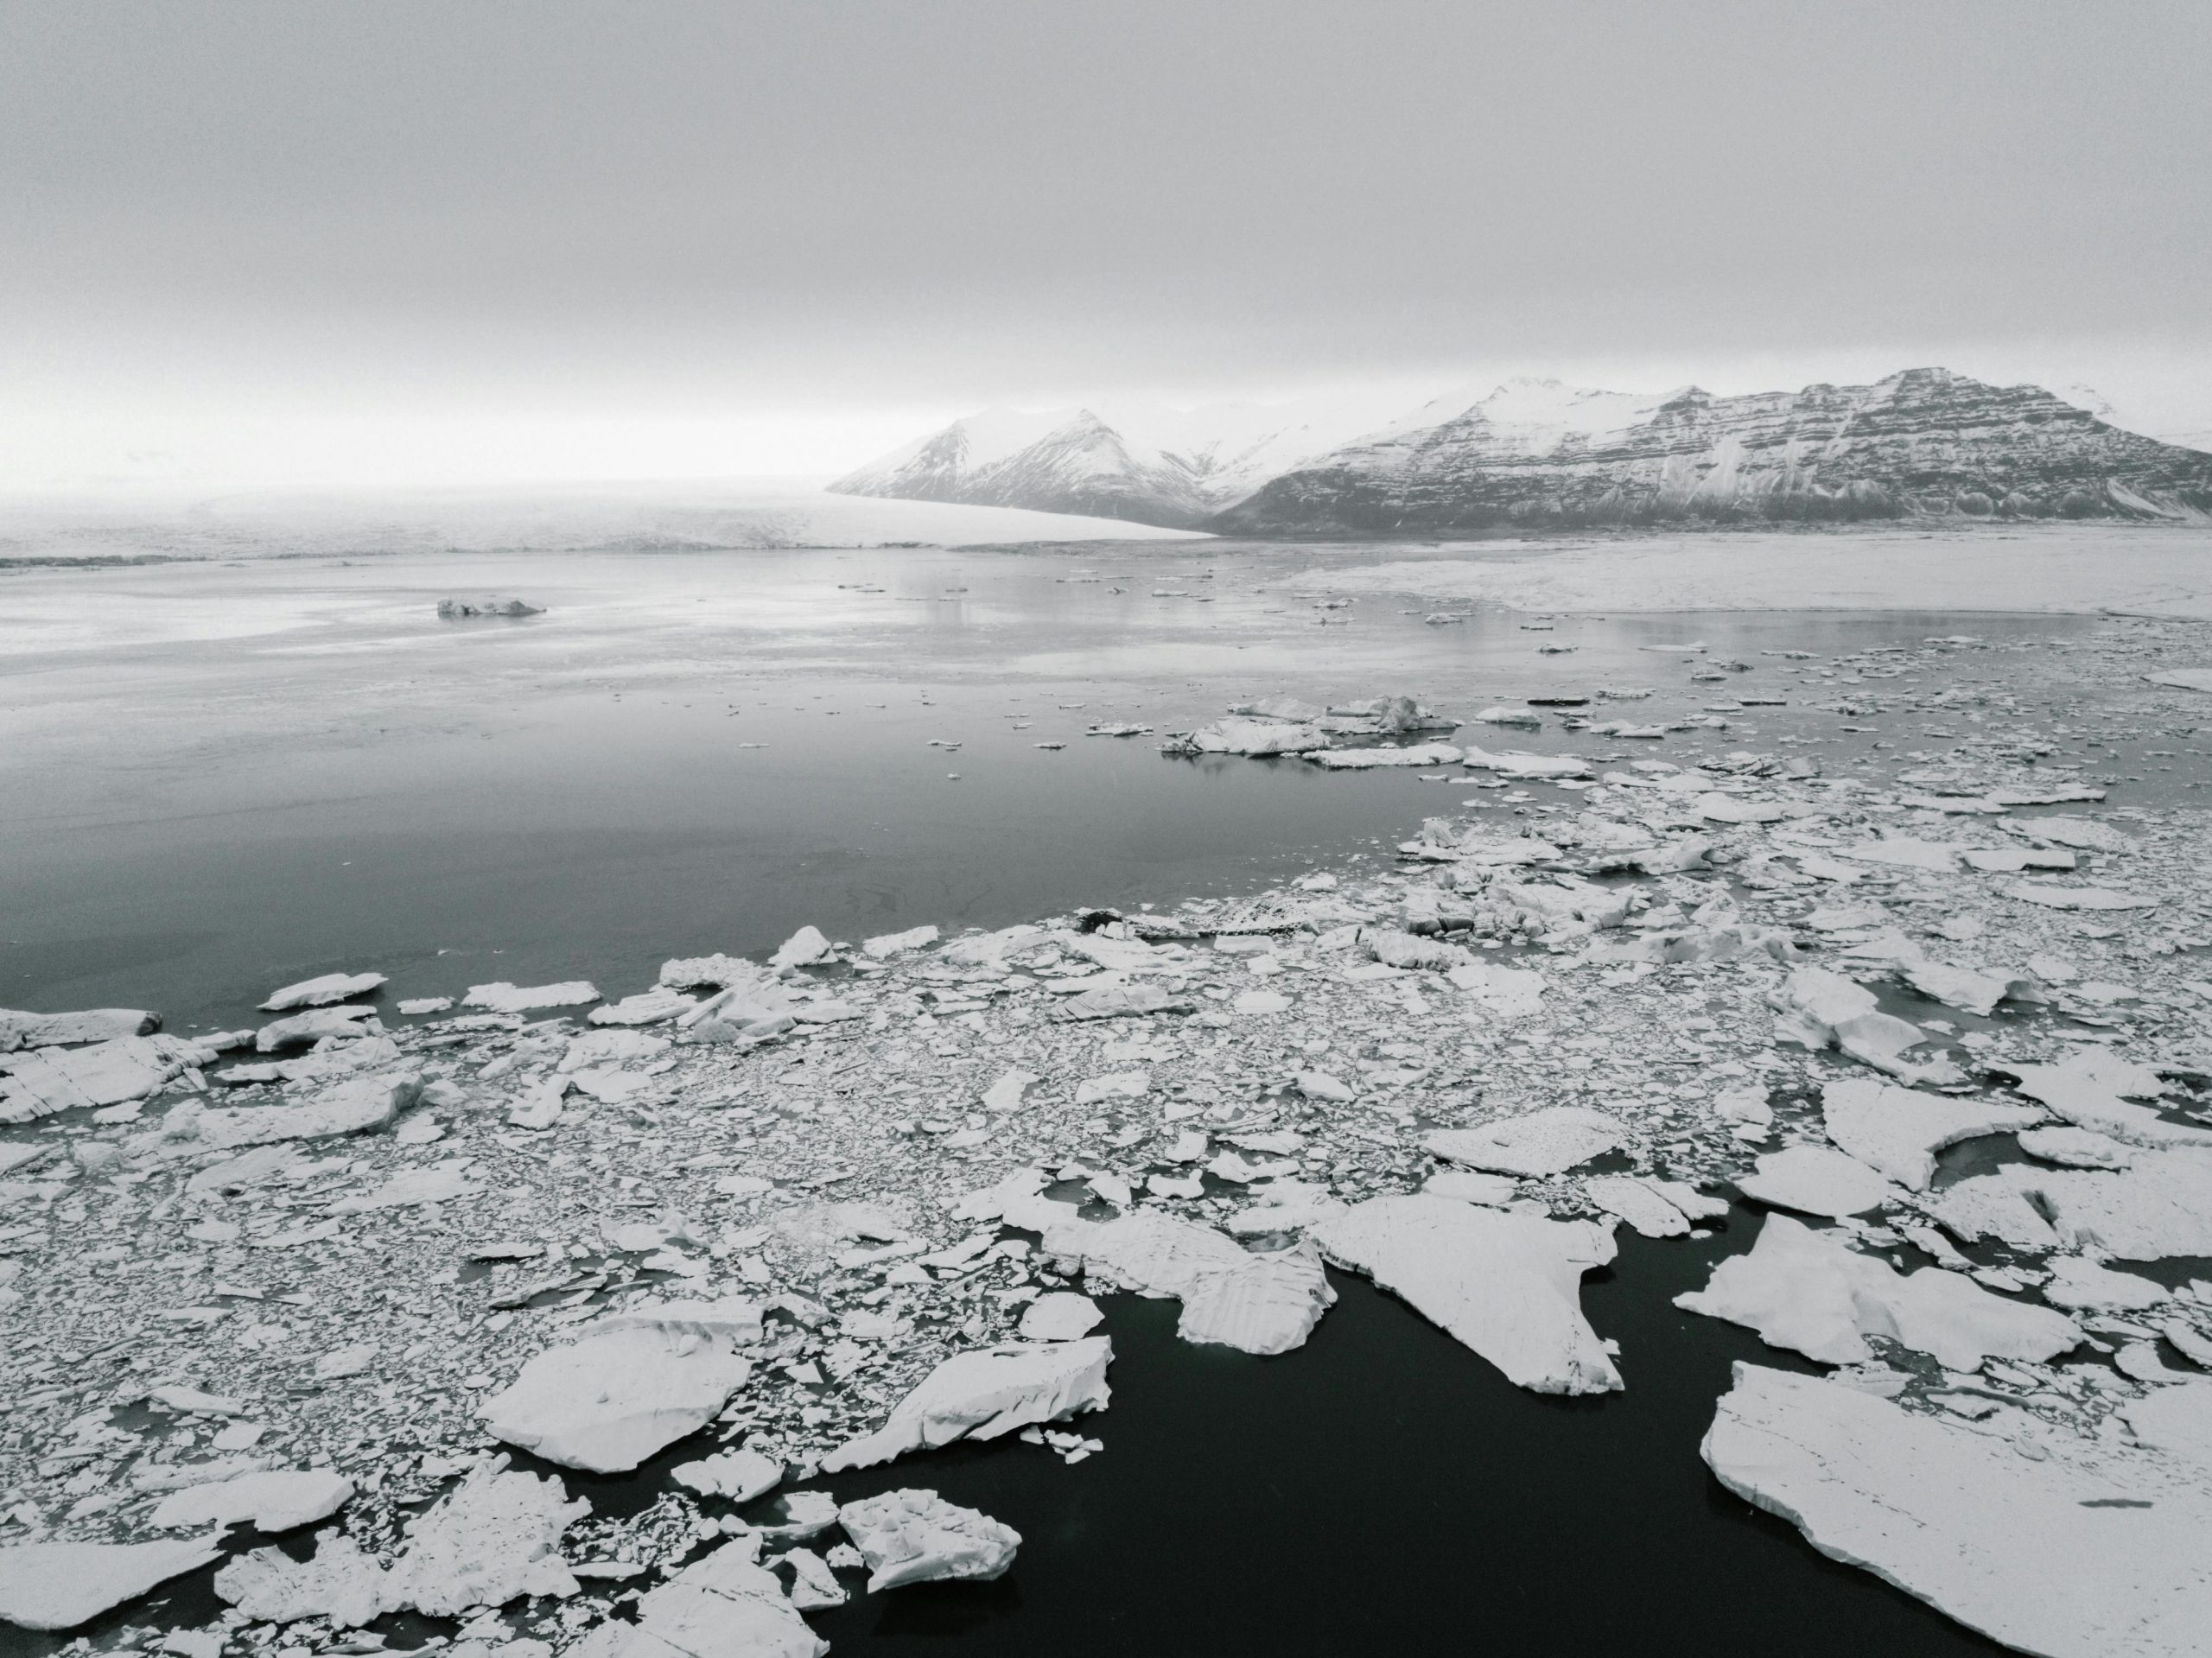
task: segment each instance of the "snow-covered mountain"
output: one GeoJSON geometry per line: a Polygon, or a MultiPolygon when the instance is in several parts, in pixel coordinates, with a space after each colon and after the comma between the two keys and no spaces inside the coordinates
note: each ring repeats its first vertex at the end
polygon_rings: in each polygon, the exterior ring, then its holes
{"type": "Polygon", "coordinates": [[[1229,534],[1435,533],[1502,526],[1647,522],[1675,519],[1843,519],[1923,516],[2115,516],[2202,520],[2212,516],[2212,455],[2124,430],[2036,385],[1993,386],[1941,368],[1919,368],[1864,386],[1811,385],[1799,391],[1718,397],[1694,386],[1654,397],[1573,389],[1552,381],[1516,380],[1456,412],[1446,399],[1283,473],[1204,526],[1229,534]]]}
{"type": "Polygon", "coordinates": [[[1186,527],[1245,498],[1269,480],[1373,427],[1376,410],[1349,404],[1245,404],[1177,410],[1157,406],[1026,411],[995,410],[962,419],[835,480],[828,488],[838,493],[1010,506],[1092,515],[1168,527],[1186,527]]]}

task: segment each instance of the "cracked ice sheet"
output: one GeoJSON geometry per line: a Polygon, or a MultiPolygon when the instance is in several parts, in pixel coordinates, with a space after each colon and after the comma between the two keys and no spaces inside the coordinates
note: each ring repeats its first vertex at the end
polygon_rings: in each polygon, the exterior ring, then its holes
{"type": "Polygon", "coordinates": [[[2018,1649],[2054,1658],[2176,1658],[2201,1654],[2212,1623],[2212,1565],[2202,1540],[2212,1534],[2212,1489],[2199,1474],[2119,1443],[2044,1433],[2035,1458],[1995,1434],[1829,1382],[1740,1363],[1700,1449],[1706,1462],[1729,1490],[1792,1522],[1822,1554],[1869,1571],[1963,1623],[2018,1649]]]}

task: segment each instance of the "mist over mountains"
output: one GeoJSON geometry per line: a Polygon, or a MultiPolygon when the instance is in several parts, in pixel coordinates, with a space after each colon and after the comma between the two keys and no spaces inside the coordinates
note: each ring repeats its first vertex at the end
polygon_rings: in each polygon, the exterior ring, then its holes
{"type": "Polygon", "coordinates": [[[958,421],[832,483],[836,492],[1033,508],[1237,535],[1419,535],[1688,522],[1843,522],[1927,518],[2108,518],[2202,522],[2212,518],[2212,454],[2124,429],[2088,388],[2069,388],[2074,402],[2034,384],[1997,387],[1942,368],[1916,368],[1868,384],[1718,397],[1694,386],[1657,395],[1570,387],[1552,380],[1514,379],[1478,399],[1451,393],[1377,427],[1346,410],[1236,405],[1188,410],[995,412],[958,421]]]}

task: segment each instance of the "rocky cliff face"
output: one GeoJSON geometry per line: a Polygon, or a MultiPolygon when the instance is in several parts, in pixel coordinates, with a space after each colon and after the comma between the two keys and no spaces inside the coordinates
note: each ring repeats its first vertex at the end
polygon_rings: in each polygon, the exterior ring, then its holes
{"type": "Polygon", "coordinates": [[[1365,427],[1334,410],[1231,405],[1185,411],[1146,409],[1102,416],[1087,409],[1035,414],[997,410],[959,421],[831,483],[833,492],[1008,506],[1104,517],[1183,529],[1242,499],[1307,454],[1319,453],[1365,427]]]}
{"type": "Polygon", "coordinates": [[[1429,534],[1502,528],[1680,521],[1842,520],[1927,516],[2212,518],[2212,456],[2122,430],[2034,385],[1994,387],[1939,368],[1910,370],[1872,385],[1717,397],[1694,387],[1658,398],[1579,391],[1548,382],[1516,382],[1451,417],[1430,421],[1432,410],[1288,470],[1202,526],[1228,534],[1429,534]]]}

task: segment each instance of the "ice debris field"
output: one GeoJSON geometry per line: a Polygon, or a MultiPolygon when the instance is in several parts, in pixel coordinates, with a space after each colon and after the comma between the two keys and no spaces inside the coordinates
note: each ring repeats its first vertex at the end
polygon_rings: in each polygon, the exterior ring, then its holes
{"type": "MultiPolygon", "coordinates": [[[[2037,713],[1959,637],[1851,662],[1848,713],[1948,720],[1942,750],[1853,773],[1757,748],[1665,759],[1668,733],[1716,727],[1616,717],[1638,691],[1445,716],[1406,696],[1328,706],[1262,698],[1165,741],[1169,753],[1300,756],[1332,769],[1414,765],[1473,791],[1401,846],[1395,868],[1321,872],[1249,897],[837,942],[806,928],[767,959],[671,959],[652,985],[397,984],[360,970],[273,988],[253,1028],[171,1035],[151,1010],[0,1012],[0,1297],[10,1377],[0,1426],[0,1621],[177,1657],[379,1651],[396,1617],[429,1620],[465,1658],[734,1658],[826,1651],[807,1614],[929,1580],[996,1579],[1019,1566],[1020,1535],[918,1484],[841,1504],[820,1482],[959,1442],[1019,1441],[1070,1466],[1110,1451],[1115,1356],[1096,1298],[1127,1293],[1175,1303],[1180,1338],[1291,1363],[1338,1299],[1332,1272],[1370,1278],[1522,1388],[1595,1401],[1640,1385],[1639,1356],[1585,1314],[1583,1280],[1615,1260],[1617,1234],[1706,1238],[1732,1210],[1752,1223],[1682,1306],[1819,1368],[1741,1364],[1693,1457],[1810,1544],[2023,1652],[2102,1657],[2212,1651],[2212,888],[2202,812],[2107,802],[2112,780],[2056,755],[2093,717],[2037,713]],[[676,1455],[667,1490],[641,1510],[597,1514],[582,1483],[676,1455]],[[198,1573],[221,1609],[184,1628],[134,1620],[134,1601],[198,1573]],[[1564,727],[1575,753],[1532,754],[1491,734],[1564,727]]],[[[2115,640],[2076,653],[2116,690],[2093,719],[2100,740],[2189,741],[2207,711],[2195,671],[2115,640]]]]}

